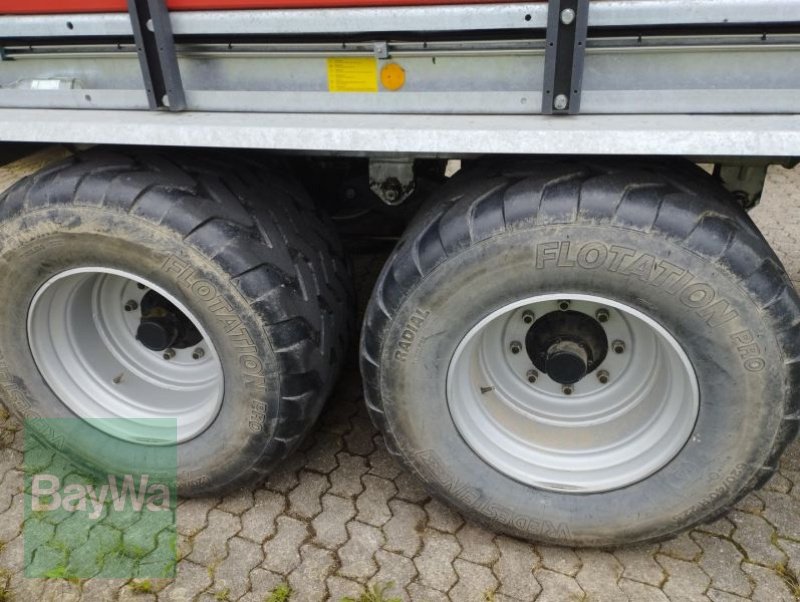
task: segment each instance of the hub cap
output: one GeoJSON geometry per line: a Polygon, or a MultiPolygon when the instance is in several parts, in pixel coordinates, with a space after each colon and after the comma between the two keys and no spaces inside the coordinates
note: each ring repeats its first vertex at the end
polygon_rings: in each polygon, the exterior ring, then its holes
{"type": "Polygon", "coordinates": [[[123,271],[101,268],[81,268],[61,273],[44,284],[35,295],[28,312],[28,339],[35,362],[46,383],[68,408],[82,418],[121,418],[126,420],[98,421],[97,427],[120,439],[156,445],[176,442],[175,421],[177,425],[177,442],[183,442],[203,432],[215,418],[221,405],[223,393],[222,367],[215,348],[197,319],[176,299],[149,281],[123,271]],[[166,418],[163,426],[145,419],[166,418]]]}
{"type": "Polygon", "coordinates": [[[678,342],[659,324],[632,307],[600,297],[585,295],[542,295],[511,304],[489,315],[466,334],[452,358],[447,377],[447,400],[452,417],[465,442],[486,462],[513,479],[544,489],[575,492],[600,492],[627,486],[655,473],[672,459],[690,438],[699,408],[699,392],[693,368],[678,342]],[[526,353],[519,352],[523,340],[526,353]]]}

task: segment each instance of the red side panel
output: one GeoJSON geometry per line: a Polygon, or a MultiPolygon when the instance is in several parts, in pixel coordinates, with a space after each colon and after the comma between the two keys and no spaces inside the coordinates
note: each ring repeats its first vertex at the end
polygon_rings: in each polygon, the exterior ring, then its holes
{"type": "MultiPolygon", "coordinates": [[[[424,5],[486,3],[508,1],[505,0],[330,0],[166,0],[170,10],[224,10],[243,9],[333,7],[356,6],[424,5]]],[[[127,0],[0,0],[0,14],[56,14],[102,12],[127,12],[127,0]]]]}

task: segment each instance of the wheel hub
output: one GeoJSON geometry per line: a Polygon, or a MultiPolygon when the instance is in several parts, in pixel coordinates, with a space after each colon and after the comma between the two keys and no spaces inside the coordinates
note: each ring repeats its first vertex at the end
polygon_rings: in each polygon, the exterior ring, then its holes
{"type": "Polygon", "coordinates": [[[157,292],[151,290],[144,295],[141,301],[141,316],[136,335],[136,339],[147,348],[154,351],[163,351],[169,348],[184,349],[197,344],[202,340],[202,336],[189,318],[172,303],[157,292]]]}
{"type": "Polygon", "coordinates": [[[563,385],[571,385],[577,383],[601,364],[608,353],[608,339],[602,326],[592,317],[581,312],[572,310],[559,310],[548,313],[534,322],[528,331],[525,340],[526,351],[531,361],[538,370],[545,373],[556,382],[563,385]]]}

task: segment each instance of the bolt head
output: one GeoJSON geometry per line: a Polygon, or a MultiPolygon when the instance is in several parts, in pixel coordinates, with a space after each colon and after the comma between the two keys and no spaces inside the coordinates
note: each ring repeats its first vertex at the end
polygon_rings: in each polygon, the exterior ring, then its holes
{"type": "Polygon", "coordinates": [[[205,353],[203,348],[199,347],[194,350],[192,354],[192,358],[195,360],[199,360],[203,357],[205,353]]]}
{"type": "Polygon", "coordinates": [[[595,315],[596,318],[599,322],[604,323],[608,321],[610,317],[609,311],[604,308],[600,308],[602,309],[598,309],[595,315]]]}
{"type": "Polygon", "coordinates": [[[163,359],[168,360],[170,360],[174,358],[176,354],[175,350],[171,348],[169,348],[163,351],[163,359]]]}
{"type": "Polygon", "coordinates": [[[553,107],[557,110],[563,110],[567,109],[568,105],[568,100],[567,96],[563,94],[560,94],[555,97],[553,104],[553,107]]]}
{"type": "Polygon", "coordinates": [[[527,378],[529,383],[534,384],[538,379],[539,374],[537,370],[532,369],[527,372],[527,378]]]}
{"type": "Polygon", "coordinates": [[[564,385],[563,387],[562,385],[562,390],[563,394],[567,395],[571,395],[574,391],[573,387],[570,385],[564,385]]]}
{"type": "Polygon", "coordinates": [[[568,300],[563,300],[559,301],[558,306],[561,311],[567,311],[572,303],[568,300]]]}
{"type": "Polygon", "coordinates": [[[527,310],[523,312],[522,317],[524,323],[527,324],[531,324],[534,322],[535,316],[534,312],[530,311],[531,310],[527,310]]]}
{"type": "Polygon", "coordinates": [[[570,8],[566,8],[560,14],[561,22],[565,25],[571,25],[574,21],[576,17],[576,14],[574,10],[570,8]]]}
{"type": "Polygon", "coordinates": [[[138,308],[138,303],[134,300],[130,300],[126,302],[124,307],[125,311],[129,312],[134,311],[138,308]]]}
{"type": "Polygon", "coordinates": [[[518,341],[512,341],[510,345],[510,349],[513,354],[518,354],[522,349],[522,344],[518,341]]]}
{"type": "Polygon", "coordinates": [[[609,373],[605,370],[601,370],[597,372],[597,377],[600,383],[602,384],[606,384],[609,380],[609,373]]]}
{"type": "Polygon", "coordinates": [[[612,344],[612,348],[615,353],[620,354],[624,353],[625,349],[625,344],[624,342],[619,340],[615,340],[612,344]]]}

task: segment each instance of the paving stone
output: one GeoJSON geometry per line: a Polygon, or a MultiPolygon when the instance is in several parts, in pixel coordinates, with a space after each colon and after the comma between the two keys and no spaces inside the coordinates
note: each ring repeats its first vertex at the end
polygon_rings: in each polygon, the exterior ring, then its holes
{"type": "Polygon", "coordinates": [[[427,526],[451,534],[455,533],[464,522],[461,516],[454,510],[443,503],[436,499],[432,499],[424,505],[428,519],[427,526]]]}
{"type": "Polygon", "coordinates": [[[660,553],[681,560],[692,561],[699,557],[701,550],[699,546],[690,538],[688,533],[683,532],[673,538],[663,542],[660,545],[660,553]]]}
{"type": "Polygon", "coordinates": [[[444,593],[417,583],[411,583],[407,589],[410,597],[413,602],[450,602],[450,598],[444,593]]]}
{"type": "Polygon", "coordinates": [[[296,600],[315,602],[324,600],[327,595],[326,579],[335,567],[335,558],[333,552],[311,545],[305,545],[300,549],[301,563],[288,577],[288,582],[293,592],[292,597],[296,600]]]}
{"type": "Polygon", "coordinates": [[[658,587],[663,581],[665,576],[662,568],[655,560],[655,555],[659,549],[658,544],[643,544],[614,550],[614,555],[623,567],[623,577],[658,587]]]}
{"type": "Polygon", "coordinates": [[[165,600],[169,602],[187,602],[194,599],[198,595],[212,585],[212,579],[207,568],[186,560],[181,560],[176,567],[176,577],[174,581],[159,593],[159,600],[165,600]]]}
{"type": "Polygon", "coordinates": [[[386,479],[393,480],[399,476],[403,471],[402,467],[397,461],[388,451],[385,446],[382,436],[378,435],[374,438],[375,447],[375,451],[369,455],[368,462],[370,468],[369,473],[386,479]]]}
{"type": "Polygon", "coordinates": [[[577,582],[586,593],[589,598],[601,599],[609,601],[627,601],[627,597],[616,584],[622,575],[623,567],[611,553],[594,550],[579,550],[578,554],[582,563],[581,568],[575,578],[577,582]]]}
{"type": "Polygon", "coordinates": [[[394,587],[389,591],[386,592],[386,597],[396,596],[398,592],[403,592],[408,585],[417,575],[417,571],[412,561],[404,556],[383,550],[378,550],[374,556],[379,566],[379,570],[369,581],[370,585],[378,584],[383,585],[393,583],[394,587]]]}
{"type": "MultiPolygon", "coordinates": [[[[780,464],[781,468],[785,468],[791,470],[800,471],[800,441],[797,440],[789,445],[781,458],[780,464]]],[[[797,180],[794,185],[797,186],[797,180]]]]}
{"type": "Polygon", "coordinates": [[[757,493],[754,492],[749,494],[744,498],[735,504],[734,508],[744,512],[759,514],[762,512],[765,506],[764,501],[759,497],[757,493]]]}
{"type": "Polygon", "coordinates": [[[421,553],[414,558],[414,563],[419,573],[418,583],[446,593],[456,582],[457,576],[452,566],[452,562],[460,552],[460,547],[454,536],[427,529],[423,534],[423,547],[421,553]]]}
{"type": "MultiPolygon", "coordinates": [[[[8,581],[7,587],[11,590],[12,594],[11,600],[31,601],[42,600],[45,583],[44,579],[25,578],[24,571],[18,571],[12,575],[8,581]]],[[[86,596],[87,602],[106,602],[109,592],[114,593],[115,591],[114,587],[106,584],[107,580],[95,579],[86,582],[88,583],[93,582],[93,585],[89,587],[86,596]],[[102,598],[94,595],[101,588],[106,598],[102,598]]],[[[7,566],[1,565],[8,570],[7,566]]]]}
{"type": "Polygon", "coordinates": [[[388,504],[392,514],[391,518],[383,527],[383,532],[386,537],[385,549],[403,554],[409,558],[414,556],[421,547],[421,536],[426,519],[426,513],[418,506],[397,500],[393,500],[388,504]]]}
{"type": "Polygon", "coordinates": [[[698,532],[693,534],[694,541],[702,548],[703,553],[699,561],[700,568],[710,577],[714,588],[744,596],[748,596],[752,589],[750,583],[745,574],[740,568],[743,557],[734,544],[727,540],[698,532]]]}
{"type": "Polygon", "coordinates": [[[791,602],[797,599],[792,594],[786,582],[773,570],[749,563],[745,563],[741,566],[745,572],[752,577],[755,583],[755,587],[750,598],[754,602],[791,602]]]}
{"type": "Polygon", "coordinates": [[[374,452],[375,446],[372,438],[376,432],[370,420],[365,416],[357,416],[351,419],[351,423],[353,426],[352,430],[344,436],[345,446],[346,450],[352,454],[357,455],[366,456],[374,452]]]}
{"type": "Polygon", "coordinates": [[[305,463],[305,455],[301,452],[295,452],[278,464],[274,471],[270,475],[264,485],[266,488],[278,493],[287,493],[293,489],[298,485],[299,481],[298,473],[305,463]]]}
{"type": "Polygon", "coordinates": [[[331,472],[329,476],[331,486],[328,492],[343,497],[354,497],[361,493],[364,489],[364,485],[361,481],[361,477],[368,472],[367,461],[363,457],[357,456],[345,452],[341,452],[337,455],[338,463],[338,468],[331,472]]]}
{"type": "Polygon", "coordinates": [[[797,540],[800,540],[800,520],[796,520],[800,513],[800,500],[787,494],[765,491],[760,494],[766,505],[762,513],[765,519],[767,520],[779,530],[782,536],[797,540]]]}
{"type": "Polygon", "coordinates": [[[254,505],[254,496],[252,490],[248,489],[240,489],[224,497],[216,508],[236,515],[240,515],[254,505]]]}
{"type": "Polygon", "coordinates": [[[697,530],[726,538],[729,538],[735,529],[734,524],[726,517],[722,517],[710,523],[704,524],[698,527],[697,530]]]}
{"type": "Polygon", "coordinates": [[[286,578],[282,575],[265,569],[258,566],[249,573],[249,581],[251,585],[251,589],[244,599],[248,602],[264,602],[275,589],[286,582],[286,578]]]}
{"type": "Polygon", "coordinates": [[[355,515],[355,510],[352,500],[328,494],[325,494],[322,498],[323,511],[312,521],[312,527],[315,533],[314,542],[327,549],[335,549],[347,541],[348,535],[345,526],[355,515]]]}
{"type": "Polygon", "coordinates": [[[359,521],[378,527],[384,525],[392,516],[387,501],[394,496],[397,490],[393,482],[373,475],[365,475],[362,479],[365,489],[358,497],[356,501],[357,517],[359,521]]]}
{"type": "Polygon", "coordinates": [[[339,575],[356,579],[367,579],[377,572],[378,568],[373,556],[382,545],[384,540],[381,530],[357,521],[351,521],[346,526],[349,536],[347,543],[338,550],[338,555],[341,565],[339,569],[339,575]]]}
{"type": "Polygon", "coordinates": [[[768,482],[763,487],[764,490],[782,493],[789,493],[792,487],[792,482],[779,472],[775,472],[768,482]]]}
{"type": "Polygon", "coordinates": [[[786,556],[781,549],[772,542],[775,530],[768,522],[759,516],[745,513],[735,510],[729,513],[729,517],[735,525],[736,529],[732,536],[733,540],[741,546],[750,561],[758,564],[774,566],[785,562],[786,556]]]}
{"type": "Polygon", "coordinates": [[[287,574],[300,563],[299,548],[308,536],[308,530],[306,524],[298,520],[284,516],[277,518],[277,531],[273,538],[268,541],[263,545],[264,557],[263,567],[276,573],[287,574]]]}
{"type": "Polygon", "coordinates": [[[430,497],[425,488],[421,480],[409,471],[403,471],[394,481],[398,489],[397,498],[412,503],[419,503],[424,501],[430,497]]]}
{"type": "Polygon", "coordinates": [[[215,568],[214,575],[214,585],[219,589],[229,589],[231,598],[236,599],[243,595],[251,587],[247,575],[264,560],[264,555],[260,545],[248,540],[238,537],[233,537],[228,543],[229,554],[226,559],[215,568]]]}
{"type": "Polygon", "coordinates": [[[586,594],[581,588],[575,579],[567,575],[544,568],[540,568],[535,571],[535,577],[542,589],[540,595],[536,598],[536,602],[579,602],[585,599],[586,594]]]}
{"type": "Polygon", "coordinates": [[[800,542],[796,542],[783,539],[777,539],[777,545],[784,551],[788,558],[786,564],[789,570],[793,572],[796,576],[800,576],[800,542]]]}
{"type": "Polygon", "coordinates": [[[352,580],[337,576],[332,576],[327,579],[326,584],[331,601],[338,602],[344,598],[349,598],[357,600],[364,590],[363,586],[357,582],[352,580]]]}
{"type": "Polygon", "coordinates": [[[306,453],[307,460],[305,468],[325,474],[328,474],[338,467],[336,455],[343,447],[343,443],[340,436],[333,433],[320,431],[316,433],[314,444],[306,453]]]}
{"type": "MultiPolygon", "coordinates": [[[[122,588],[126,586],[127,579],[112,579],[96,578],[86,580],[81,583],[81,602],[106,602],[114,597],[122,588]]],[[[23,600],[35,600],[40,598],[41,594],[35,597],[29,594],[33,592],[26,592],[26,595],[20,595],[20,591],[15,593],[23,600]]],[[[26,579],[26,581],[43,583],[42,580],[32,579],[26,579]]],[[[166,585],[172,584],[172,580],[169,580],[166,585]]],[[[164,591],[162,587],[160,591],[164,591]]]]}
{"type": "Polygon", "coordinates": [[[176,553],[178,560],[188,557],[191,553],[193,547],[192,538],[186,536],[176,532],[176,553]]]}
{"type": "Polygon", "coordinates": [[[696,564],[661,554],[655,557],[667,574],[667,579],[661,588],[671,600],[683,600],[687,601],[706,600],[704,593],[710,584],[710,579],[696,564]]]}
{"type": "Polygon", "coordinates": [[[532,545],[504,536],[499,536],[494,540],[500,551],[500,558],[494,567],[494,571],[501,585],[497,592],[524,600],[533,600],[541,592],[541,587],[534,577],[533,572],[539,565],[539,560],[533,550],[532,545]]]}
{"type": "Polygon", "coordinates": [[[748,600],[750,598],[745,598],[731,593],[719,590],[712,588],[710,588],[707,593],[708,598],[714,602],[740,602],[748,600]]]}
{"type": "Polygon", "coordinates": [[[193,536],[200,532],[208,523],[208,514],[215,504],[216,500],[212,498],[198,498],[184,500],[176,509],[177,532],[187,536],[193,536]]]}
{"type": "Polygon", "coordinates": [[[288,494],[289,508],[290,512],[302,518],[311,519],[322,511],[321,498],[322,494],[330,487],[326,476],[321,474],[308,471],[301,471],[299,474],[299,484],[288,494]]]}
{"type": "Polygon", "coordinates": [[[669,602],[669,600],[663,592],[655,586],[624,578],[622,578],[617,585],[622,590],[629,600],[637,602],[669,602]]]}
{"type": "Polygon", "coordinates": [[[499,551],[497,547],[494,543],[495,533],[479,525],[468,522],[456,533],[456,537],[461,547],[461,552],[459,557],[465,560],[479,564],[490,565],[494,563],[499,557],[499,551]]]}
{"type": "Polygon", "coordinates": [[[489,568],[462,560],[456,559],[452,565],[458,576],[458,581],[449,593],[450,599],[466,602],[484,602],[492,596],[498,586],[498,582],[489,568]]]}
{"type": "Polygon", "coordinates": [[[241,516],[242,529],[239,535],[260,544],[268,537],[274,535],[276,528],[276,518],[285,510],[286,501],[283,495],[266,489],[259,489],[254,494],[254,505],[241,516]]]}
{"type": "Polygon", "coordinates": [[[24,507],[24,495],[20,493],[15,495],[9,509],[4,512],[0,524],[0,542],[9,542],[21,533],[21,526],[23,521],[24,507]]]}
{"type": "Polygon", "coordinates": [[[240,518],[213,508],[208,515],[208,526],[194,537],[192,551],[188,558],[201,565],[208,566],[218,563],[227,556],[226,542],[242,528],[240,518]]]}

